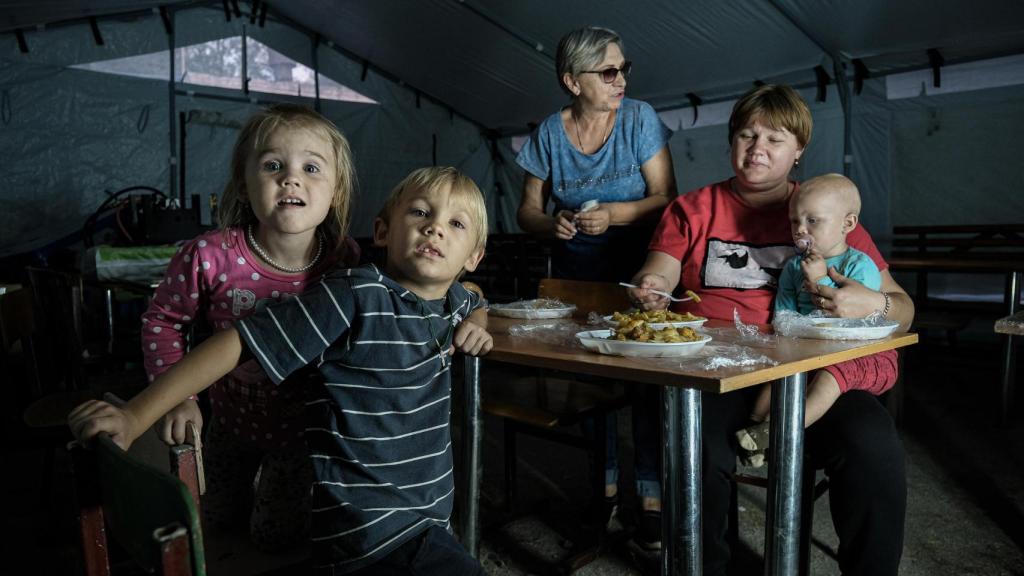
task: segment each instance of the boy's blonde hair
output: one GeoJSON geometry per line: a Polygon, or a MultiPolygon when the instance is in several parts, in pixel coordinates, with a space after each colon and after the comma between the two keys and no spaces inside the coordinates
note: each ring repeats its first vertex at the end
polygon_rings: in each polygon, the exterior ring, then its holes
{"type": "Polygon", "coordinates": [[[349,212],[355,185],[355,173],[348,141],[333,123],[315,111],[303,106],[291,104],[276,104],[252,115],[240,132],[233,149],[229,179],[224,189],[218,209],[218,218],[222,229],[246,225],[255,221],[255,217],[248,202],[244,202],[246,164],[250,156],[262,149],[269,137],[279,128],[309,130],[323,137],[330,143],[334,156],[334,169],[336,184],[327,218],[317,227],[337,249],[341,249],[349,227],[349,212]]]}
{"type": "Polygon", "coordinates": [[[416,190],[434,192],[448,187],[450,196],[464,201],[477,234],[476,250],[483,250],[486,245],[488,230],[487,210],[483,194],[472,179],[453,167],[435,167],[418,168],[404,178],[391,192],[377,217],[386,223],[390,223],[390,218],[395,207],[399,202],[403,193],[408,190],[416,190]]]}

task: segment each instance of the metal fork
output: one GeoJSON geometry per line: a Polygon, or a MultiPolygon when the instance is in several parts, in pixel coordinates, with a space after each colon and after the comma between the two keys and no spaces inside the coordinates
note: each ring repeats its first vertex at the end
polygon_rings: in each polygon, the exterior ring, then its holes
{"type": "MultiPolygon", "coordinates": [[[[663,291],[647,288],[647,290],[651,292],[665,297],[674,302],[681,302],[693,300],[693,297],[678,298],[669,293],[663,291]]],[[[624,282],[620,282],[619,285],[624,287],[633,288],[642,288],[636,285],[624,282]]]]}

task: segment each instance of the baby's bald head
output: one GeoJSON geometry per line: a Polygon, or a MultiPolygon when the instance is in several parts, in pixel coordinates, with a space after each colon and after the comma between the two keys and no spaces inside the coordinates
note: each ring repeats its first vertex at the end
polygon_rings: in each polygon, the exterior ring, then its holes
{"type": "Polygon", "coordinates": [[[807,180],[801,184],[798,195],[794,197],[794,201],[798,202],[802,199],[808,199],[812,197],[820,196],[840,215],[852,214],[858,217],[861,206],[860,194],[855,184],[848,178],[840,174],[830,173],[807,180]]]}

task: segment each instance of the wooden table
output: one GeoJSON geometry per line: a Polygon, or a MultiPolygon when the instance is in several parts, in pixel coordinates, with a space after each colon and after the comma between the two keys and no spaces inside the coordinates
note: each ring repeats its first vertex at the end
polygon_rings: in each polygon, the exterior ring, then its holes
{"type": "MultiPolygon", "coordinates": [[[[706,371],[691,363],[679,367],[670,362],[602,355],[587,351],[575,344],[552,344],[508,335],[508,327],[529,321],[490,318],[490,331],[494,338],[494,349],[483,359],[531,367],[546,368],[661,386],[665,432],[663,459],[663,555],[662,574],[702,574],[701,519],[701,392],[724,393],[779,379],[772,391],[772,403],[766,543],[766,573],[774,575],[796,575],[799,561],[799,529],[804,421],[804,389],[808,371],[840,362],[917,343],[917,334],[899,334],[873,341],[845,341],[780,338],[775,348],[755,348],[758,352],[778,362],[775,366],[762,365],[706,371]]],[[[478,550],[478,506],[480,470],[480,358],[467,357],[465,377],[466,440],[463,445],[464,455],[461,532],[464,546],[475,555],[478,550]]],[[[709,321],[707,327],[735,330],[729,322],[709,321]]]]}
{"type": "MultiPolygon", "coordinates": [[[[939,252],[895,253],[887,260],[892,270],[918,272],[921,276],[930,272],[945,273],[1000,273],[1006,275],[1004,298],[1004,304],[1008,316],[1012,316],[1020,310],[1021,287],[1024,276],[1024,253],[1000,253],[972,254],[968,252],[958,255],[939,252]]],[[[1006,426],[1011,409],[1014,384],[1014,335],[1008,333],[1003,336],[1003,353],[997,417],[1000,426],[1006,426]]],[[[927,301],[927,283],[918,282],[919,292],[917,296],[927,301]],[[919,286],[924,286],[923,294],[919,286]]]]}

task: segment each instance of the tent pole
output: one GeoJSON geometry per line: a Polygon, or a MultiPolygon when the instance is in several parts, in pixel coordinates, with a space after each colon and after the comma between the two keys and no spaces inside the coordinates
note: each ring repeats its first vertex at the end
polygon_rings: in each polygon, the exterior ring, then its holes
{"type": "Polygon", "coordinates": [[[843,174],[849,178],[852,160],[851,141],[850,133],[852,114],[852,102],[849,96],[849,89],[843,64],[843,57],[836,51],[826,46],[824,42],[809,31],[784,7],[776,0],[770,0],[770,4],[801,33],[832,59],[834,76],[844,116],[844,139],[843,162],[843,174]]]}
{"type": "Polygon", "coordinates": [[[180,208],[185,209],[185,198],[178,194],[177,169],[177,159],[176,155],[177,143],[176,125],[177,121],[175,85],[175,77],[176,41],[174,31],[175,10],[168,10],[169,25],[165,27],[168,39],[169,55],[168,100],[169,171],[169,183],[168,198],[179,198],[180,208]]]}
{"type": "Polygon", "coordinates": [[[319,76],[320,76],[319,63],[319,48],[321,41],[319,33],[313,35],[311,42],[311,62],[314,74],[314,82],[315,96],[314,105],[317,112],[321,112],[321,102],[319,76]]]}
{"type": "Polygon", "coordinates": [[[852,139],[851,134],[853,101],[850,94],[849,84],[846,76],[844,64],[840,57],[833,55],[834,76],[843,111],[844,122],[843,161],[843,175],[847,177],[851,177],[851,166],[853,158],[852,149],[852,139]]]}

